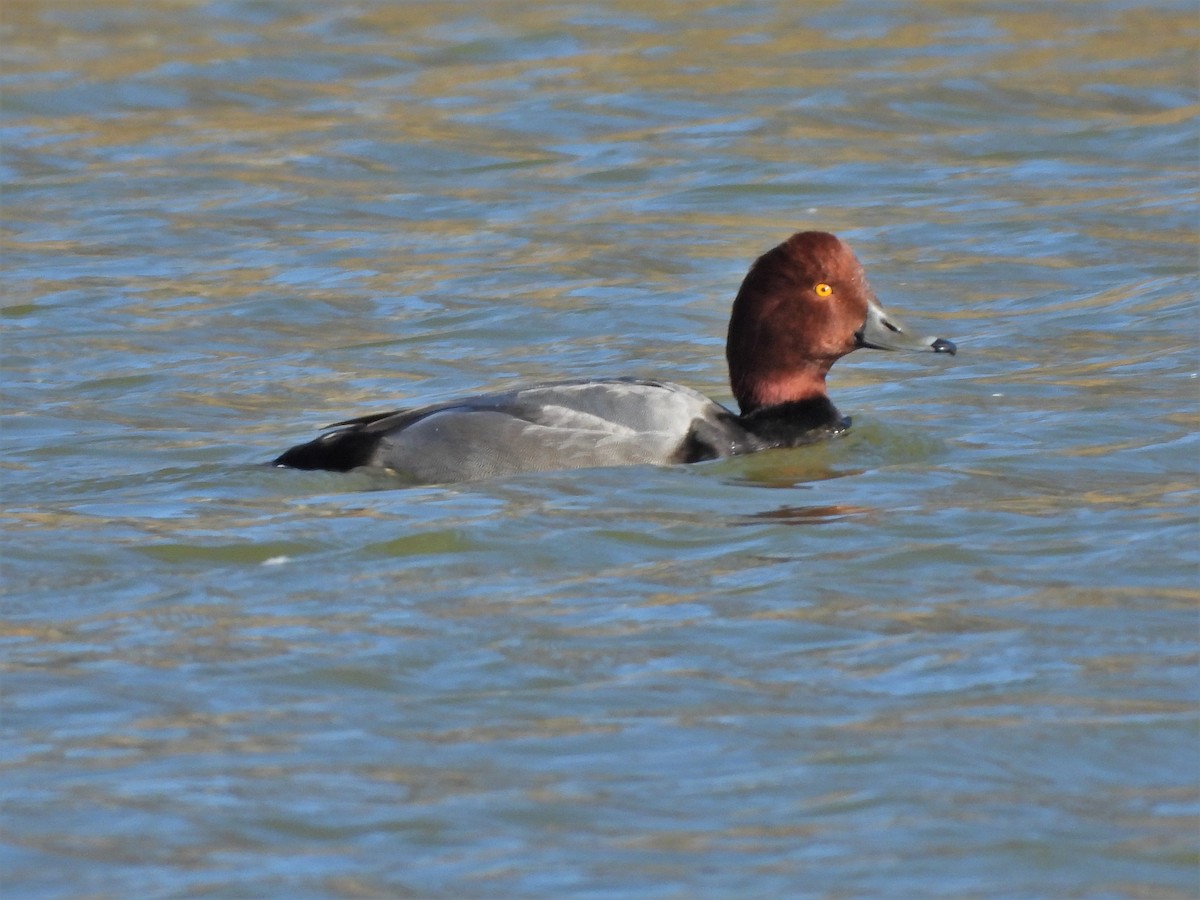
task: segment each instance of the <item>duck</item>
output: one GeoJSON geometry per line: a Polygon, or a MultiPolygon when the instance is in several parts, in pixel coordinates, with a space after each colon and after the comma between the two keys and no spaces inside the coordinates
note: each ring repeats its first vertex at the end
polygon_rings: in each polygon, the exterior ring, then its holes
{"type": "Polygon", "coordinates": [[[844,434],[852,422],[833,405],[827,393],[826,378],[835,361],[858,349],[956,354],[956,343],[939,337],[916,335],[883,308],[870,286],[862,265],[846,242],[825,231],[801,231],[759,256],[749,269],[732,304],[726,342],[726,360],[737,413],[689,387],[668,381],[624,377],[556,381],[357,417],[331,424],[319,438],[288,448],[271,463],[280,468],[345,472],[362,468],[385,469],[414,484],[460,483],[530,472],[616,466],[686,464],[814,443],[844,434]]]}

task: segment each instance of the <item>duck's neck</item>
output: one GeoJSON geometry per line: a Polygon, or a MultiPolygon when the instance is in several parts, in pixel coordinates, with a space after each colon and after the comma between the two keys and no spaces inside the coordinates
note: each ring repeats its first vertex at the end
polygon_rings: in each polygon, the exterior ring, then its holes
{"type": "Polygon", "coordinates": [[[796,446],[844,431],[851,421],[842,416],[829,399],[824,386],[829,365],[813,364],[769,377],[759,377],[735,382],[735,391],[741,411],[740,420],[743,426],[767,446],[796,446]]]}
{"type": "Polygon", "coordinates": [[[743,416],[750,415],[761,409],[779,406],[823,400],[827,403],[826,380],[830,365],[820,362],[813,362],[801,366],[789,367],[788,371],[767,373],[757,372],[734,373],[731,379],[733,389],[743,416]]]}

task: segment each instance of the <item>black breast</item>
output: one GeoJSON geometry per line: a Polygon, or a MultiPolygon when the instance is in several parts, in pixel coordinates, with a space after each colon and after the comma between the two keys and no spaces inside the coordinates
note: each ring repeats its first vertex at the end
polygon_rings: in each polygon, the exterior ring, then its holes
{"type": "Polygon", "coordinates": [[[781,404],[760,408],[740,418],[741,425],[760,443],[759,449],[770,447],[793,447],[815,442],[845,431],[850,425],[850,419],[841,415],[826,396],[816,399],[781,404]]]}

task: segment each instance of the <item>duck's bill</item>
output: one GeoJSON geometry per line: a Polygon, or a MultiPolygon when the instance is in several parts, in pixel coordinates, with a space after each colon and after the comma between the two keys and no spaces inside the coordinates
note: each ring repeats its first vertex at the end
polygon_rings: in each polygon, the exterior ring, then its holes
{"type": "Polygon", "coordinates": [[[920,351],[956,354],[956,345],[948,340],[931,336],[918,337],[912,335],[904,324],[873,302],[868,304],[868,313],[863,325],[855,335],[858,347],[884,350],[903,351],[920,351]]]}

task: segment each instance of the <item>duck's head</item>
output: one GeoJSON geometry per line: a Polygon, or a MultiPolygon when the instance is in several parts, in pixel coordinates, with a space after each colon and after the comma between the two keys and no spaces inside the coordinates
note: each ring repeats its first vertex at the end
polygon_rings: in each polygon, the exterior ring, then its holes
{"type": "Polygon", "coordinates": [[[956,353],[953,342],[930,336],[916,337],[880,305],[867,281],[864,270],[848,246],[834,235],[822,232],[800,232],[761,256],[751,267],[734,302],[729,327],[726,350],[732,388],[743,415],[762,407],[819,398],[826,395],[825,378],[834,361],[858,348],[956,353]]]}

